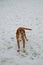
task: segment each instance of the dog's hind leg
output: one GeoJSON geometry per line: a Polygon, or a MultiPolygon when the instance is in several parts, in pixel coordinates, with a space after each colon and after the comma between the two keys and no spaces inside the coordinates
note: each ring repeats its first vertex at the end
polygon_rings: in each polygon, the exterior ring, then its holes
{"type": "Polygon", "coordinates": [[[26,41],[28,41],[27,37],[26,36],[26,41]]]}
{"type": "Polygon", "coordinates": [[[26,38],[26,34],[25,37],[26,41],[28,41],[27,36],[26,38]]]}

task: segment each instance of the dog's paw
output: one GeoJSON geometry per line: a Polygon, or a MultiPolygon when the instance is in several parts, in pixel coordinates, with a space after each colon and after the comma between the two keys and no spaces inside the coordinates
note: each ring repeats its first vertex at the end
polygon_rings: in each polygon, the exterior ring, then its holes
{"type": "Polygon", "coordinates": [[[20,52],[20,49],[18,49],[17,52],[20,52]]]}

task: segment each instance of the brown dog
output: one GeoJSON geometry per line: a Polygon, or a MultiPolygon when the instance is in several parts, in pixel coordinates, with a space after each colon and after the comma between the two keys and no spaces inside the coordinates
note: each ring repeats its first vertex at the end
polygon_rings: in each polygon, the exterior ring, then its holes
{"type": "MultiPolygon", "coordinates": [[[[23,47],[25,50],[25,40],[27,40],[28,41],[26,37],[25,29],[26,30],[33,30],[29,28],[19,27],[16,32],[16,36],[18,48],[17,52],[21,51],[20,50],[20,41],[24,42],[23,43],[23,47]]],[[[24,52],[26,51],[24,50],[23,50],[24,52]]]]}

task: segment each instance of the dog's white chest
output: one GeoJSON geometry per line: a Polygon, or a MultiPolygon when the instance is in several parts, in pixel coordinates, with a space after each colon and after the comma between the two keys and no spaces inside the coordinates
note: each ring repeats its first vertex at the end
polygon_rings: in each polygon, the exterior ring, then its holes
{"type": "Polygon", "coordinates": [[[21,35],[20,33],[19,38],[20,42],[22,40],[21,35]]]}
{"type": "Polygon", "coordinates": [[[19,38],[18,40],[22,41],[22,38],[26,39],[25,38],[25,36],[23,38],[21,35],[20,33],[19,38]]]}

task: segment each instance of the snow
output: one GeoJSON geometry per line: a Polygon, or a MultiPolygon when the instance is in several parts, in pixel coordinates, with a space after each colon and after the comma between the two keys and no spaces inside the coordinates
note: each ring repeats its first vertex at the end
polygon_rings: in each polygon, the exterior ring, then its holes
{"type": "Polygon", "coordinates": [[[0,0],[0,65],[43,65],[43,0],[0,0]],[[25,27],[29,27],[32,28],[32,31],[26,31],[27,37],[29,40],[30,41],[26,41],[26,53],[23,53],[22,51],[18,53],[17,50],[16,34],[16,29],[19,27],[23,27],[21,26],[25,27]]]}

